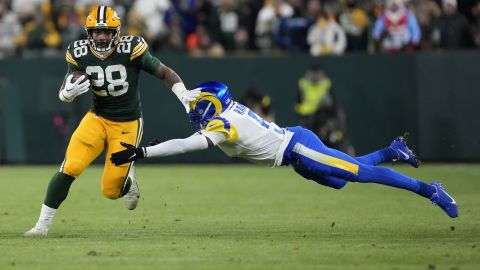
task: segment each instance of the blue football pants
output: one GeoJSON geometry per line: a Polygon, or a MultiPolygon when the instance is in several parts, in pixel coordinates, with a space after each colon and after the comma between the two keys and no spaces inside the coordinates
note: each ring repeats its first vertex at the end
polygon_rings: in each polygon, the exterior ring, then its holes
{"type": "Polygon", "coordinates": [[[312,180],[320,184],[334,188],[339,189],[345,186],[347,182],[371,182],[395,187],[417,192],[420,186],[419,181],[406,176],[388,168],[380,167],[376,167],[377,164],[387,161],[379,151],[360,157],[354,158],[340,151],[329,148],[323,144],[319,138],[311,131],[302,127],[291,127],[287,129],[295,133],[294,134],[284,155],[290,165],[292,165],[295,171],[306,179],[312,180]]]}

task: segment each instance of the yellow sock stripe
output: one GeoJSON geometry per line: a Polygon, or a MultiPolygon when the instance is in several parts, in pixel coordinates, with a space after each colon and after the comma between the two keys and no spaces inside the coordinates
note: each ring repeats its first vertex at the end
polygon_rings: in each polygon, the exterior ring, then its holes
{"type": "Polygon", "coordinates": [[[130,62],[131,61],[139,56],[140,56],[145,52],[148,47],[149,46],[145,43],[143,43],[143,44],[138,50],[133,52],[130,58],[130,62]]]}
{"type": "Polygon", "coordinates": [[[69,51],[67,51],[66,56],[66,61],[76,66],[78,66],[78,63],[74,60],[69,51]]]}
{"type": "Polygon", "coordinates": [[[359,166],[358,165],[335,157],[320,153],[305,146],[299,143],[294,146],[293,151],[301,155],[320,163],[329,166],[344,170],[352,173],[358,175],[359,166]]]}

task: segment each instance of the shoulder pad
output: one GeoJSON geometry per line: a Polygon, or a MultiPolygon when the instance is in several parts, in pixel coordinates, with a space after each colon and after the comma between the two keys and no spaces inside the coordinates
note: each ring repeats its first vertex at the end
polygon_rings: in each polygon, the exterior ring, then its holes
{"type": "Polygon", "coordinates": [[[69,45],[66,52],[66,61],[76,66],[78,66],[77,60],[88,53],[88,41],[89,40],[86,39],[82,40],[78,40],[71,43],[69,45]]]}
{"type": "Polygon", "coordinates": [[[122,36],[117,47],[117,52],[119,53],[123,53],[130,54],[130,61],[131,61],[140,56],[147,50],[148,46],[148,45],[144,39],[140,36],[134,36],[128,35],[130,36],[122,36]]]}
{"type": "Polygon", "coordinates": [[[238,140],[238,134],[234,126],[232,126],[228,120],[224,118],[218,116],[213,118],[213,119],[209,121],[205,129],[206,132],[220,132],[226,134],[228,138],[228,140],[238,140]]]}

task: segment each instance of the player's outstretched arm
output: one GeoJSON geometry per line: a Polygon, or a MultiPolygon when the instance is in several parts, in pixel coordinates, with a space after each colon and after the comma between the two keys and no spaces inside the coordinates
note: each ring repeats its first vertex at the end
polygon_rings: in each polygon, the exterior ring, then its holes
{"type": "Polygon", "coordinates": [[[164,64],[156,57],[152,55],[147,51],[140,57],[140,64],[144,70],[160,79],[164,81],[165,85],[174,92],[174,93],[181,102],[185,109],[188,114],[189,111],[189,102],[194,100],[200,94],[200,90],[187,90],[179,75],[172,69],[164,64]]]}
{"type": "Polygon", "coordinates": [[[176,155],[206,149],[217,144],[221,140],[225,139],[225,136],[221,133],[218,134],[219,138],[216,138],[209,135],[209,137],[197,133],[185,139],[173,139],[148,147],[138,147],[125,143],[121,143],[126,149],[112,154],[110,160],[117,166],[140,159],[154,157],[162,157],[176,155]]]}

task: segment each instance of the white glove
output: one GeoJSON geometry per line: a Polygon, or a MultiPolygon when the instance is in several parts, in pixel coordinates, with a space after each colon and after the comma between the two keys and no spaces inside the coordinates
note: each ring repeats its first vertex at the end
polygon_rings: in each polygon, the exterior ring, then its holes
{"type": "Polygon", "coordinates": [[[199,96],[201,92],[200,88],[198,88],[191,90],[187,90],[185,86],[182,82],[178,82],[173,85],[172,90],[177,97],[185,108],[186,112],[189,113],[190,109],[189,102],[193,101],[199,96]]]}
{"type": "Polygon", "coordinates": [[[87,80],[83,82],[82,81],[85,77],[84,75],[80,76],[76,81],[72,83],[71,81],[73,76],[71,73],[66,79],[65,85],[63,89],[59,92],[59,99],[65,102],[72,102],[74,98],[88,91],[90,87],[90,80],[87,80]]]}

